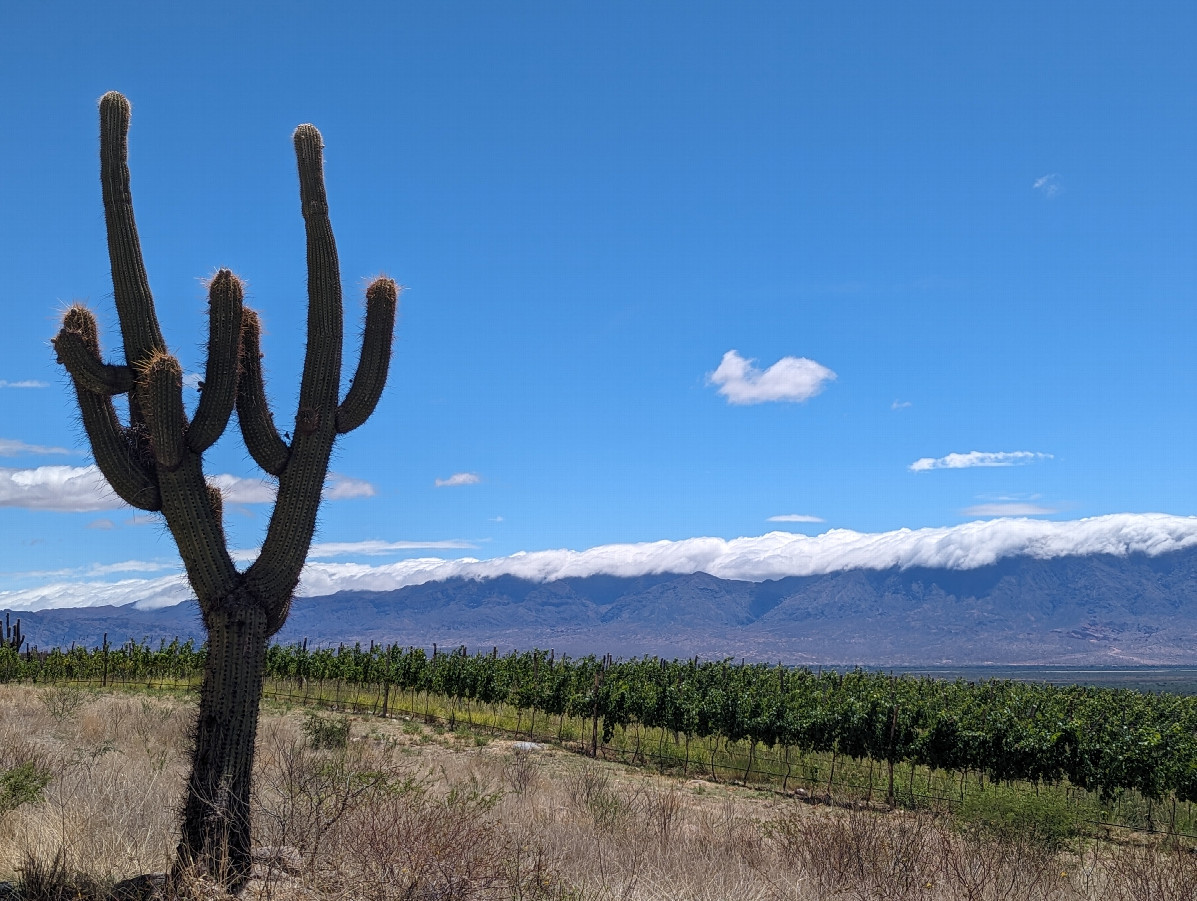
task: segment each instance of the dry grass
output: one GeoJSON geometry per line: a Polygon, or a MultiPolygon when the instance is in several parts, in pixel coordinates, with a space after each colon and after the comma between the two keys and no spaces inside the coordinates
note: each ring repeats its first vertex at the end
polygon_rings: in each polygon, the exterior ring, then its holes
{"type": "MultiPolygon", "coordinates": [[[[947,901],[1068,901],[1094,899],[1170,901],[1197,897],[1197,856],[1175,846],[1086,842],[1057,852],[1030,840],[960,828],[933,814],[836,808],[722,784],[672,779],[547,748],[531,748],[403,721],[354,719],[346,747],[313,748],[301,711],[266,710],[259,738],[255,801],[257,841],[264,850],[244,897],[268,899],[522,899],[818,901],[840,899],[947,901]]],[[[26,900],[102,898],[120,878],[166,870],[177,839],[174,808],[182,793],[191,705],[179,700],[23,686],[0,686],[0,774],[31,761],[50,776],[41,800],[0,814],[0,877],[23,884],[26,900]]]]}

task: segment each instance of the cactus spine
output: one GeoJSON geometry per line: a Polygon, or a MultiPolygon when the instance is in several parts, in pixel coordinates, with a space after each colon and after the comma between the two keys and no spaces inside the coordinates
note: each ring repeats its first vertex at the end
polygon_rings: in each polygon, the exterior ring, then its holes
{"type": "Polygon", "coordinates": [[[158,325],[134,219],[126,152],[131,105],[120,93],[110,92],[100,100],[101,178],[115,301],[124,345],[124,362],[106,363],[101,356],[95,316],[82,305],[71,306],[53,343],[59,360],[69,372],[95,461],[119,497],[136,508],[161,513],[177,544],[209,636],[177,867],[195,867],[232,888],[244,883],[250,871],[250,783],[266,643],[284,624],[311,541],[334,440],[367,420],[381,396],[389,364],[398,290],[394,281],[381,277],[368,287],[362,352],[351,388],[341,400],[342,306],[339,269],[323,180],[322,137],[315,127],[303,124],[293,133],[307,241],[308,290],[307,345],[294,428],[280,436],[265,398],[257,314],[243,304],[243,284],[231,271],[221,268],[209,285],[209,332],[206,367],[200,400],[189,420],[183,405],[181,364],[167,349],[158,325]],[[222,525],[220,490],[205,481],[201,456],[224,431],[235,408],[247,450],[259,466],[278,480],[277,499],[257,561],[239,571],[228,552],[222,525]],[[128,395],[128,424],[120,422],[111,398],[128,395]]]}

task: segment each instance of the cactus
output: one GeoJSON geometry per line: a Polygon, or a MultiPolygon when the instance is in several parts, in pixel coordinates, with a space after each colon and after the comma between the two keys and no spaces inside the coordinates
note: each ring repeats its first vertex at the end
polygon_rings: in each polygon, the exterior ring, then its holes
{"type": "Polygon", "coordinates": [[[0,649],[9,648],[19,653],[23,644],[25,639],[21,631],[21,622],[19,618],[16,621],[15,626],[11,624],[9,611],[5,611],[5,624],[3,633],[0,633],[0,649]]]}
{"type": "Polygon", "coordinates": [[[53,346],[71,379],[95,461],[115,492],[134,508],[161,513],[175,541],[202,612],[208,643],[176,868],[197,870],[231,888],[244,884],[250,872],[250,783],[267,640],[284,624],[312,538],[333,442],[339,436],[361,425],[373,412],[384,386],[389,363],[398,291],[395,281],[380,277],[368,287],[361,356],[351,386],[343,399],[339,396],[343,328],[340,277],[323,178],[322,137],[315,127],[303,124],[293,133],[307,243],[308,299],[306,353],[294,427],[280,436],[266,400],[259,345],[260,326],[257,314],[243,303],[242,283],[230,270],[220,269],[208,285],[209,323],[206,368],[198,403],[190,420],[184,411],[181,364],[168,350],[159,329],[134,220],[127,157],[130,104],[120,93],[110,92],[100,100],[101,179],[115,302],[124,346],[124,362],[108,363],[101,358],[95,315],[78,303],[67,310],[53,346]],[[241,571],[233,564],[224,538],[220,489],[205,482],[201,456],[224,432],[234,408],[249,455],[278,482],[276,501],[258,559],[241,571]],[[128,422],[122,425],[111,398],[127,394],[128,422]]]}

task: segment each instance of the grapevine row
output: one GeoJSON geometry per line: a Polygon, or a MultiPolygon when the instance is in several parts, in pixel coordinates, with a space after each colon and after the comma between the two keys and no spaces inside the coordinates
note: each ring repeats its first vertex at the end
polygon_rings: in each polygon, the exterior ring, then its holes
{"type": "MultiPolygon", "coordinates": [[[[1150,799],[1197,800],[1197,698],[1080,686],[1063,687],[1004,680],[972,682],[894,676],[859,669],[844,673],[722,661],[558,657],[545,651],[467,654],[464,648],[448,653],[394,645],[310,649],[305,645],[271,646],[267,656],[266,678],[294,683],[331,681],[388,693],[423,692],[481,705],[505,704],[522,711],[588,719],[606,743],[616,728],[639,724],[689,738],[725,740],[812,753],[831,753],[893,765],[907,763],[944,771],[981,773],[994,781],[1067,782],[1110,798],[1129,788],[1150,799]]],[[[0,681],[184,681],[199,675],[205,649],[176,641],[156,649],[133,643],[115,649],[76,649],[21,653],[0,647],[0,681]]]]}

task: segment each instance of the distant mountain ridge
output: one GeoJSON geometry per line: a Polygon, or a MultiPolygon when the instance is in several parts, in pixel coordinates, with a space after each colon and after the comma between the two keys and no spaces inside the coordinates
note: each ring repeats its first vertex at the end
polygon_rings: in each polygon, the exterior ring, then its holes
{"type": "MultiPolygon", "coordinates": [[[[1152,556],[1011,557],[971,570],[920,568],[850,571],[756,582],[716,578],[704,573],[626,577],[602,575],[537,582],[508,575],[485,580],[453,579],[385,591],[342,592],[324,597],[297,599],[279,641],[309,640],[318,644],[370,642],[477,649],[554,648],[557,653],[729,657],[803,664],[836,663],[895,665],[1054,663],[1085,664],[1197,664],[1197,548],[1152,556]]],[[[203,637],[196,605],[189,603],[143,612],[130,606],[59,609],[19,613],[30,641],[41,647],[98,644],[106,631],[111,642],[203,637]]]]}

